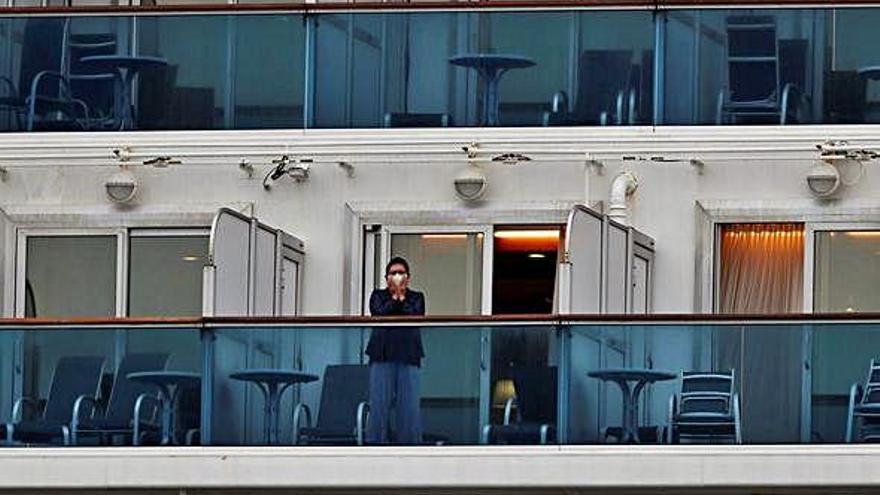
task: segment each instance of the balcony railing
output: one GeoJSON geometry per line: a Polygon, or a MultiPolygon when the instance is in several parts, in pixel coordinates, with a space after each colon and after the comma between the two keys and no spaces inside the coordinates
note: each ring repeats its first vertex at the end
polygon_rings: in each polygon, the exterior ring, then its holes
{"type": "Polygon", "coordinates": [[[369,388],[377,386],[365,352],[372,333],[420,333],[426,355],[412,378],[421,382],[414,392],[419,411],[413,417],[391,420],[392,431],[402,430],[399,421],[421,420],[423,445],[503,444],[708,443],[768,444],[837,443],[871,440],[875,432],[872,360],[880,350],[880,321],[873,316],[825,316],[747,320],[718,317],[673,317],[633,319],[563,317],[378,320],[368,319],[213,319],[74,321],[6,320],[0,330],[0,416],[6,445],[153,445],[157,444],[250,445],[348,445],[371,444],[370,422],[382,417],[369,388]],[[637,388],[633,403],[623,400],[621,380],[637,388]],[[693,373],[712,374],[701,384],[693,373]]]}
{"type": "Polygon", "coordinates": [[[879,122],[880,61],[871,47],[877,43],[880,8],[713,9],[659,8],[620,10],[422,10],[290,12],[198,15],[147,13],[136,15],[14,16],[0,18],[0,131],[65,131],[263,129],[489,126],[528,127],[644,125],[724,125],[867,124],[879,122]]]}

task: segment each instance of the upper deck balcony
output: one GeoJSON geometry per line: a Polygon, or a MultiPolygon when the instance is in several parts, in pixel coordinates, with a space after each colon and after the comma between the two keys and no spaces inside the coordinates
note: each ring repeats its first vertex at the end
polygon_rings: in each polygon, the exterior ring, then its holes
{"type": "Polygon", "coordinates": [[[373,319],[363,318],[260,319],[4,320],[0,326],[0,412],[9,446],[79,446],[67,449],[0,449],[0,459],[29,468],[20,473],[11,468],[0,482],[0,488],[113,488],[142,486],[186,488],[320,487],[474,487],[689,488],[757,490],[775,485],[795,489],[868,489],[879,481],[868,467],[878,450],[866,445],[839,445],[870,440],[874,432],[871,360],[880,348],[880,327],[874,314],[736,318],[709,316],[549,316],[536,317],[373,319]],[[419,399],[423,446],[374,448],[365,435],[375,417],[368,413],[371,381],[364,349],[372,331],[421,332],[426,355],[418,372],[421,382],[419,399]],[[235,377],[262,369],[252,381],[271,381],[271,374],[291,385],[269,413],[257,385],[235,377]],[[615,371],[628,370],[631,385],[646,382],[628,403],[613,380],[615,371]],[[181,388],[164,410],[154,382],[176,378],[181,388]],[[707,390],[690,372],[715,373],[707,390]],[[132,442],[144,445],[169,444],[165,449],[131,449],[132,442]],[[183,450],[170,445],[203,445],[211,448],[183,450]],[[131,373],[153,371],[149,383],[131,373]],[[53,465],[53,476],[32,476],[53,465]],[[254,448],[269,441],[281,446],[254,448]]]}
{"type": "Polygon", "coordinates": [[[41,9],[12,6],[0,20],[0,90],[3,94],[0,131],[67,131],[450,127],[539,127],[580,126],[870,124],[878,121],[879,56],[875,49],[880,8],[874,6],[773,8],[753,7],[701,8],[681,4],[653,3],[525,4],[485,4],[387,4],[289,5],[233,5],[231,11],[214,5],[50,8],[48,18],[41,9]]]}

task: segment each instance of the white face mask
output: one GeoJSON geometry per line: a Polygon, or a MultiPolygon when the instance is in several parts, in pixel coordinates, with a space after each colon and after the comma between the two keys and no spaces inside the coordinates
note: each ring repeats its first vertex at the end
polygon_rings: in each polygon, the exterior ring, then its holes
{"type": "Polygon", "coordinates": [[[391,275],[391,281],[394,285],[399,286],[403,283],[406,278],[406,275],[398,273],[394,273],[396,274],[391,275]]]}

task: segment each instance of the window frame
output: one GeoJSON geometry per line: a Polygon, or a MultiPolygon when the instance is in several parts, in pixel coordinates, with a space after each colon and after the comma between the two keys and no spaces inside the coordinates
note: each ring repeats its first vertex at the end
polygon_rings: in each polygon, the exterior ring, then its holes
{"type": "Polygon", "coordinates": [[[130,240],[135,237],[203,237],[210,238],[210,227],[195,227],[189,226],[177,228],[167,227],[135,226],[131,227],[83,228],[33,228],[25,227],[16,229],[15,267],[13,277],[15,292],[11,317],[24,317],[26,294],[27,245],[29,237],[115,237],[116,246],[115,317],[128,317],[130,272],[130,240]]]}

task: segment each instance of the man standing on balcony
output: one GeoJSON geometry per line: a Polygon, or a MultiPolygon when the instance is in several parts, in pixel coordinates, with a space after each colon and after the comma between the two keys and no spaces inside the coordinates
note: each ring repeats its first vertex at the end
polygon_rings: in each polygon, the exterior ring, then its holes
{"type": "MultiPolygon", "coordinates": [[[[366,352],[370,359],[370,416],[367,429],[367,442],[371,444],[420,444],[422,436],[420,406],[420,362],[424,355],[419,328],[390,326],[373,328],[366,352]],[[393,439],[389,423],[393,403],[395,424],[393,439]]],[[[425,305],[423,293],[408,289],[410,274],[408,262],[400,257],[393,257],[386,266],[385,275],[387,288],[373,290],[370,300],[370,311],[372,316],[404,316],[425,315],[425,305]]]]}

